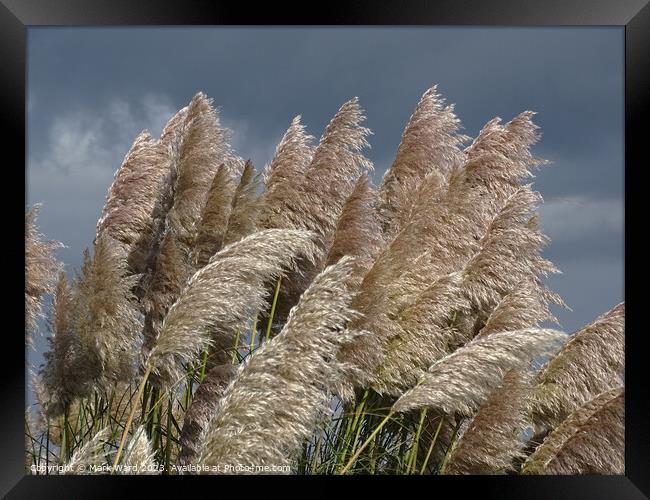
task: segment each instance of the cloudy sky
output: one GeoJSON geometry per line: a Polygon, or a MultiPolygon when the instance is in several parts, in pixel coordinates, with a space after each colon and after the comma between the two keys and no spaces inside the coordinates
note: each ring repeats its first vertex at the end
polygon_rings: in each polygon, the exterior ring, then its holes
{"type": "Polygon", "coordinates": [[[39,222],[44,233],[68,245],[58,254],[70,272],[79,266],[83,249],[91,244],[97,219],[113,175],[138,132],[145,128],[157,135],[170,116],[201,89],[219,105],[223,123],[234,131],[234,145],[241,157],[250,158],[261,169],[270,159],[274,148],[294,116],[300,113],[311,134],[317,137],[343,101],[358,95],[374,134],[367,155],[374,163],[376,184],[391,163],[404,126],[421,94],[434,83],[456,110],[468,135],[473,136],[495,115],[507,120],[524,110],[533,110],[544,134],[534,153],[554,162],[539,172],[534,183],[545,199],[541,224],[553,241],[545,253],[564,273],[549,280],[550,286],[561,294],[573,311],[556,311],[564,329],[572,331],[623,300],[623,176],[624,172],[623,119],[623,28],[325,28],[321,29],[253,28],[28,28],[28,204],[43,203],[39,222]]]}

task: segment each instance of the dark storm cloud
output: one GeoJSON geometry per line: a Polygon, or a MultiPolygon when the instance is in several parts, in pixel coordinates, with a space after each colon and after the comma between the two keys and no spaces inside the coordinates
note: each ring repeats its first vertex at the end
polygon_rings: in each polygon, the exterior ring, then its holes
{"type": "Polygon", "coordinates": [[[527,108],[535,111],[544,136],[533,152],[554,162],[539,172],[535,184],[549,204],[542,212],[542,224],[554,241],[547,253],[565,273],[551,281],[575,312],[559,314],[565,328],[576,327],[623,299],[622,212],[623,195],[623,30],[618,28],[584,28],[490,29],[484,28],[250,29],[30,28],[28,38],[29,145],[28,202],[44,202],[40,223],[44,232],[69,246],[60,254],[70,268],[79,265],[82,249],[92,241],[96,221],[112,176],[135,135],[145,127],[157,134],[168,117],[201,89],[221,107],[222,121],[235,131],[234,143],[240,155],[252,158],[259,168],[264,167],[292,117],[300,113],[311,134],[318,136],[343,101],[358,95],[368,117],[367,124],[374,132],[368,154],[376,166],[376,182],[391,162],[403,128],[421,94],[435,82],[450,103],[454,103],[468,135],[475,136],[486,121],[497,115],[507,120],[527,108]]]}

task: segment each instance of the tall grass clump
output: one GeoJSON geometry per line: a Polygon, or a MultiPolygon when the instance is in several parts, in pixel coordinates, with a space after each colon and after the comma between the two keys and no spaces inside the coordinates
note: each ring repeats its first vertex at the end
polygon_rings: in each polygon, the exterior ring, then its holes
{"type": "Polygon", "coordinates": [[[36,208],[26,214],[26,333],[36,333],[42,317],[49,336],[42,366],[33,368],[30,384],[36,403],[26,411],[26,466],[35,474],[621,474],[624,470],[624,303],[618,305],[570,336],[560,330],[551,308],[567,306],[545,285],[545,278],[559,270],[542,255],[549,241],[537,222],[542,198],[532,187],[537,170],[547,163],[530,152],[541,135],[528,110],[507,121],[491,119],[474,139],[462,134],[459,118],[434,86],[423,94],[405,128],[393,161],[376,188],[371,180],[372,164],[364,155],[370,133],[357,98],[343,103],[316,142],[296,116],[262,170],[235,154],[210,98],[200,92],[168,121],[160,137],[140,133],[113,177],[91,244],[74,276],[65,274],[53,254],[61,244],[47,241],[35,225],[36,208]]]}

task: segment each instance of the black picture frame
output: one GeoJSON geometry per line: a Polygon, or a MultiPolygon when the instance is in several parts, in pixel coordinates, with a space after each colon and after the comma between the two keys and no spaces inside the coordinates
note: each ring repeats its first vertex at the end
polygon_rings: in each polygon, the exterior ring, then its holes
{"type": "MultiPolygon", "coordinates": [[[[641,294],[635,291],[642,275],[632,263],[641,261],[638,255],[643,246],[630,243],[647,227],[643,221],[645,210],[632,207],[643,187],[640,176],[647,163],[647,142],[642,125],[648,114],[648,91],[650,85],[650,7],[647,0],[548,0],[544,1],[502,0],[458,0],[394,2],[383,0],[330,1],[312,10],[286,5],[225,2],[152,0],[0,0],[0,91],[4,158],[10,152],[14,162],[6,161],[5,174],[25,160],[25,115],[26,33],[29,26],[126,25],[256,25],[261,24],[296,25],[453,25],[532,26],[620,26],[625,28],[625,217],[626,365],[626,476],[516,477],[395,477],[396,482],[435,481],[435,485],[419,484],[438,495],[441,486],[452,487],[455,495],[467,486],[478,487],[482,495],[494,495],[500,498],[647,498],[650,493],[650,415],[648,399],[643,396],[648,376],[641,294]],[[639,213],[640,223],[634,221],[639,213]]],[[[37,497],[58,498],[113,497],[133,479],[122,477],[46,477],[24,475],[24,440],[25,362],[19,354],[25,347],[17,326],[3,332],[6,351],[2,364],[3,399],[0,412],[2,431],[0,435],[0,493],[10,498],[37,497]]],[[[202,478],[190,477],[182,480],[159,478],[146,480],[149,485],[191,494],[202,478]],[[186,481],[194,482],[189,489],[186,481]]],[[[16,202],[9,211],[17,248],[23,221],[16,202]]],[[[5,312],[20,320],[19,294],[6,294],[5,312]]],[[[326,478],[336,488],[365,478],[326,478]]],[[[20,281],[22,274],[18,261],[21,249],[16,249],[10,265],[20,281]]],[[[316,478],[271,478],[278,481],[312,481],[316,478]]],[[[262,479],[247,478],[247,487],[262,479]]],[[[388,478],[373,478],[381,486],[388,478]]],[[[240,481],[236,478],[219,478],[218,481],[240,481]]]]}

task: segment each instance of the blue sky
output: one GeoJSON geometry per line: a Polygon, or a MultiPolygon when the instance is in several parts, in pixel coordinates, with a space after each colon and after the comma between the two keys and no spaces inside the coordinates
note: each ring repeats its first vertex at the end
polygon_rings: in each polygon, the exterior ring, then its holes
{"type": "Polygon", "coordinates": [[[450,103],[454,103],[467,135],[473,136],[495,115],[507,120],[524,110],[534,110],[543,135],[533,153],[554,162],[539,172],[534,185],[546,200],[541,212],[542,226],[553,241],[545,253],[564,273],[549,280],[550,286],[562,295],[573,311],[555,310],[565,330],[574,330],[623,300],[624,261],[623,256],[624,138],[623,133],[624,37],[623,28],[458,28],[454,27],[378,28],[69,28],[28,28],[28,129],[27,204],[42,203],[40,222],[42,232],[68,246],[58,254],[70,272],[79,266],[84,247],[89,246],[112,177],[135,136],[145,128],[158,135],[167,119],[200,89],[216,101],[223,123],[233,130],[236,152],[263,168],[294,115],[301,114],[311,134],[317,137],[343,101],[358,95],[374,134],[367,155],[374,163],[376,184],[392,161],[403,129],[421,94],[434,83],[450,103]]]}

